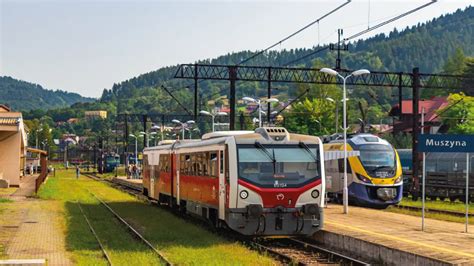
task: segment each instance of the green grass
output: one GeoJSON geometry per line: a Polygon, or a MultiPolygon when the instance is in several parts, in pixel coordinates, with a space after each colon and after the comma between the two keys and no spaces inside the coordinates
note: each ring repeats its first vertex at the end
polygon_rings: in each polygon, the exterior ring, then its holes
{"type": "MultiPolygon", "coordinates": [[[[454,211],[464,213],[465,211],[465,204],[458,201],[454,202],[437,200],[428,200],[424,203],[427,209],[442,210],[454,211]]],[[[429,211],[425,212],[425,217],[438,220],[454,222],[461,223],[465,223],[465,219],[466,218],[447,214],[431,213],[429,211]]],[[[402,209],[391,206],[386,211],[414,216],[421,217],[421,211],[402,209]]],[[[417,207],[421,208],[422,204],[421,200],[415,201],[412,200],[411,197],[406,197],[397,205],[404,206],[417,207]]],[[[474,213],[474,204],[470,203],[469,206],[469,213],[474,213]]],[[[474,223],[474,218],[470,216],[469,221],[470,223],[474,223]]]]}
{"type": "MultiPolygon", "coordinates": [[[[453,222],[461,223],[465,223],[465,218],[451,215],[426,212],[425,213],[425,217],[437,220],[453,222]]],[[[404,214],[414,216],[421,217],[422,214],[421,211],[416,211],[404,209],[400,209],[392,206],[385,210],[390,212],[404,214]]],[[[472,224],[474,223],[474,218],[470,216],[469,221],[469,223],[472,224]]]]}
{"type": "Polygon", "coordinates": [[[56,178],[50,178],[46,184],[39,190],[39,197],[46,199],[62,200],[65,204],[68,222],[67,229],[67,239],[68,247],[73,253],[77,264],[103,264],[99,250],[83,219],[75,202],[77,200],[81,201],[83,208],[100,237],[105,242],[107,251],[109,251],[115,264],[136,264],[147,265],[154,264],[158,262],[146,262],[149,257],[146,249],[141,249],[139,244],[133,239],[123,242],[129,234],[123,231],[123,227],[86,191],[88,190],[95,194],[107,203],[139,231],[174,264],[213,265],[232,264],[245,265],[276,264],[273,260],[248,249],[240,244],[231,242],[185,220],[177,217],[167,211],[140,201],[129,195],[102,183],[94,181],[83,176],[79,180],[75,179],[73,171],[59,171],[56,178]]]}
{"type": "MultiPolygon", "coordinates": [[[[425,203],[426,208],[433,209],[444,210],[460,212],[465,212],[465,204],[459,201],[453,202],[451,202],[448,200],[443,201],[439,200],[427,200],[425,203]]],[[[418,201],[413,201],[411,198],[405,197],[402,200],[399,205],[404,206],[422,207],[422,203],[420,198],[418,201]]],[[[472,204],[469,204],[469,209],[470,213],[474,213],[474,203],[470,203],[472,204]]]]}
{"type": "Polygon", "coordinates": [[[10,199],[4,198],[0,198],[0,203],[7,203],[14,202],[10,199]]]}
{"type": "MultiPolygon", "coordinates": [[[[114,170],[113,172],[100,174],[94,174],[97,176],[101,178],[109,179],[113,179],[115,177],[116,173],[114,170]]],[[[125,169],[125,167],[119,167],[117,171],[117,176],[126,176],[125,169]]]]}
{"type": "Polygon", "coordinates": [[[161,263],[152,252],[143,244],[130,235],[122,225],[91,195],[87,191],[82,185],[86,180],[76,180],[73,171],[59,171],[56,178],[50,178],[38,193],[40,198],[46,199],[63,201],[66,214],[66,239],[67,249],[71,252],[76,265],[107,265],[107,262],[103,259],[101,251],[84,218],[76,202],[79,201],[85,213],[104,245],[114,264],[141,265],[157,265],[161,263]]]}

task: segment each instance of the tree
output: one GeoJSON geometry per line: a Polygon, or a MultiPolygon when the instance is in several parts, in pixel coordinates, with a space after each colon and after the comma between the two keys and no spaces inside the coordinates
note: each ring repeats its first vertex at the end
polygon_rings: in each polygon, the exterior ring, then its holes
{"type": "Polygon", "coordinates": [[[449,105],[443,109],[438,112],[444,125],[449,126],[449,133],[458,134],[474,134],[474,97],[470,96],[466,96],[463,92],[458,94],[451,94],[448,98],[449,105]]]}

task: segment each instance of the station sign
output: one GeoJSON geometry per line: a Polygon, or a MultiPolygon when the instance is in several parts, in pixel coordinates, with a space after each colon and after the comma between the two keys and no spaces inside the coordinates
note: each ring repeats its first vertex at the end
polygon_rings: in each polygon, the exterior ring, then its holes
{"type": "Polygon", "coordinates": [[[474,153],[474,135],[459,135],[449,134],[445,135],[437,134],[423,134],[419,135],[417,148],[419,152],[445,152],[474,153]]]}

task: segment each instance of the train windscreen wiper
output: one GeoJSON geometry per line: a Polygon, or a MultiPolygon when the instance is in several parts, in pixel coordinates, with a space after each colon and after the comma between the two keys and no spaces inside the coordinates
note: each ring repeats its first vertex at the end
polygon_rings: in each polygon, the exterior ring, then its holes
{"type": "Polygon", "coordinates": [[[256,141],[255,143],[255,147],[256,147],[262,150],[275,165],[276,160],[275,159],[270,153],[260,142],[256,141]]]}
{"type": "Polygon", "coordinates": [[[305,150],[309,153],[316,163],[320,162],[319,161],[315,154],[311,151],[308,145],[303,142],[299,142],[299,146],[305,150]]]}

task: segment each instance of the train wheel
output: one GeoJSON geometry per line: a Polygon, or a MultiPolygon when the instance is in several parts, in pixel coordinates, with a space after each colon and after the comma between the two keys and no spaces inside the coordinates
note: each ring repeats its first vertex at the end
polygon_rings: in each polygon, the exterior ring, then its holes
{"type": "Polygon", "coordinates": [[[450,196],[449,199],[451,202],[455,202],[457,198],[458,197],[452,196],[450,196]]]}
{"type": "Polygon", "coordinates": [[[440,201],[445,201],[446,199],[446,197],[439,197],[440,201]]]}

